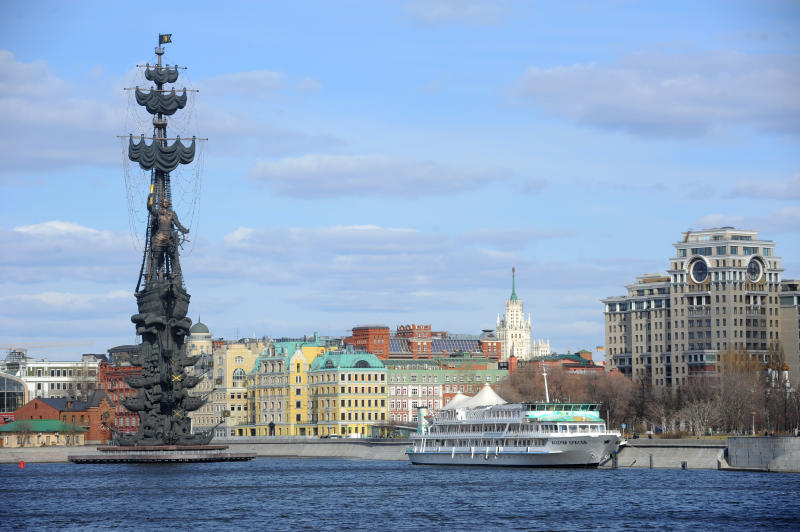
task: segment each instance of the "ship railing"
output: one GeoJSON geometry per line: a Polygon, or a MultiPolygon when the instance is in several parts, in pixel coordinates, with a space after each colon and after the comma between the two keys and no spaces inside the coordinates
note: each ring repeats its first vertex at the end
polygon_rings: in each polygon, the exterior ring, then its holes
{"type": "Polygon", "coordinates": [[[579,429],[574,431],[550,431],[530,430],[493,432],[483,431],[429,431],[425,436],[429,438],[450,437],[472,438],[476,437],[495,438],[547,437],[554,437],[575,435],[582,434],[609,434],[613,432],[607,429],[602,429],[592,426],[584,430],[579,429]]]}

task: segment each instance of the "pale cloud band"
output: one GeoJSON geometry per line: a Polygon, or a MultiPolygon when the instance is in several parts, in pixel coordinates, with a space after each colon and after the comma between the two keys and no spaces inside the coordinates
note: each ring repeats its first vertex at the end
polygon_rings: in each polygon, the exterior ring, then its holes
{"type": "Polygon", "coordinates": [[[648,53],[624,55],[614,64],[579,64],[549,68],[531,67],[519,79],[515,91],[522,99],[549,114],[564,117],[579,124],[605,129],[625,131],[640,135],[662,137],[695,137],[722,133],[726,127],[741,126],[773,133],[796,135],[800,132],[800,101],[795,94],[800,83],[800,56],[759,56],[730,51],[676,54],[648,53]]]}
{"type": "Polygon", "coordinates": [[[496,167],[461,169],[450,167],[433,161],[408,161],[381,155],[335,155],[313,154],[270,161],[258,161],[250,172],[249,177],[253,181],[266,183],[279,195],[294,197],[336,197],[358,195],[410,198],[430,194],[446,194],[479,188],[491,182],[507,179],[511,174],[508,170],[496,167]]]}

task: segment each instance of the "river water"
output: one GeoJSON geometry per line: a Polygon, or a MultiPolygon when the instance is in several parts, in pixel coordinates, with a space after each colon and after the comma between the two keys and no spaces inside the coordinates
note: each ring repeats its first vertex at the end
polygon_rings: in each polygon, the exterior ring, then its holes
{"type": "Polygon", "coordinates": [[[510,530],[582,530],[604,528],[615,530],[751,530],[800,529],[800,475],[693,470],[658,470],[508,469],[414,466],[404,462],[259,458],[251,462],[231,463],[143,465],[135,464],[84,465],[68,464],[27,464],[23,470],[12,464],[0,464],[0,526],[3,530],[104,529],[148,530],[174,528],[198,531],[234,529],[309,530],[510,530]]]}

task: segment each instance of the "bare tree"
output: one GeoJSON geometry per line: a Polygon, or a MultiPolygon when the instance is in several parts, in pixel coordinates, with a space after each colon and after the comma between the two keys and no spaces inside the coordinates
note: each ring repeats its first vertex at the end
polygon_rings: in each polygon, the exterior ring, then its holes
{"type": "Polygon", "coordinates": [[[763,371],[760,362],[751,357],[749,353],[743,350],[729,349],[720,354],[719,369],[720,367],[716,416],[722,429],[729,432],[744,433],[752,412],[763,412],[764,384],[763,371]]]}

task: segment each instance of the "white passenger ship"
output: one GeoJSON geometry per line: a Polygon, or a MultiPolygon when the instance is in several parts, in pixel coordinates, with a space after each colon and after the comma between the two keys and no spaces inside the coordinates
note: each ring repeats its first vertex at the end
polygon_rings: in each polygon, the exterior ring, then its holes
{"type": "Polygon", "coordinates": [[[418,432],[411,437],[414,445],[406,452],[412,464],[429,465],[470,465],[493,466],[595,467],[606,460],[618,449],[621,439],[619,432],[608,430],[604,421],[600,417],[600,405],[595,403],[536,403],[508,404],[487,385],[473,397],[458,395],[437,414],[429,426],[424,417],[425,409],[420,409],[418,432]]]}

